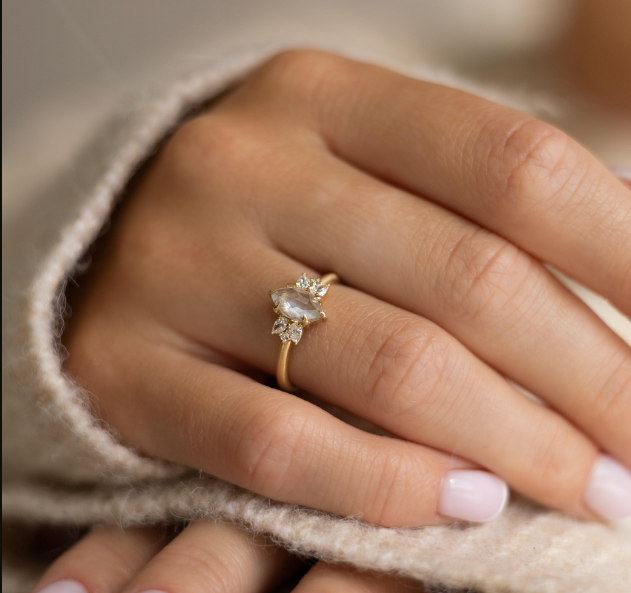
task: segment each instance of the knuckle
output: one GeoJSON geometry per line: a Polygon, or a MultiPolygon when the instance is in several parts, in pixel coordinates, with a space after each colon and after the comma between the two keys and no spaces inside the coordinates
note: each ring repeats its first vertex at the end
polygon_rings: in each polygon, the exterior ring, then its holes
{"type": "Polygon", "coordinates": [[[243,118],[233,114],[219,114],[199,117],[188,122],[176,131],[166,144],[161,157],[167,172],[179,181],[183,181],[187,187],[203,176],[206,182],[211,182],[224,172],[228,173],[237,166],[242,165],[243,161],[251,151],[254,140],[252,131],[243,118]]]}
{"type": "Polygon", "coordinates": [[[453,375],[457,366],[455,350],[438,329],[430,325],[419,327],[409,323],[409,319],[380,326],[370,334],[366,342],[368,365],[365,390],[370,404],[379,412],[395,417],[412,414],[417,416],[437,412],[437,408],[445,404],[441,402],[440,394],[442,387],[453,375]]]}
{"type": "Polygon", "coordinates": [[[397,515],[401,507],[402,499],[409,490],[406,486],[409,482],[405,466],[400,459],[394,460],[388,455],[381,455],[375,458],[373,470],[375,488],[372,494],[372,500],[367,502],[366,508],[372,508],[376,516],[376,523],[383,525],[389,525],[394,519],[393,515],[397,515]]]}
{"type": "Polygon", "coordinates": [[[446,293],[443,301],[451,314],[455,314],[471,322],[497,323],[514,313],[516,308],[521,307],[526,296],[525,284],[531,277],[533,262],[529,256],[512,244],[494,237],[486,231],[477,230],[461,239],[449,250],[443,272],[443,279],[440,285],[446,293]],[[511,309],[502,316],[497,314],[504,309],[511,309]]]}
{"type": "Polygon", "coordinates": [[[500,195],[499,207],[512,217],[536,214],[539,208],[549,209],[564,206],[563,197],[574,192],[565,190],[575,190],[580,181],[575,175],[578,167],[577,153],[568,136],[550,124],[534,119],[527,119],[506,131],[506,127],[498,133],[491,131],[492,140],[487,166],[490,182],[495,188],[494,195],[500,195]]]}
{"type": "Polygon", "coordinates": [[[273,497],[282,491],[286,497],[288,492],[292,490],[292,469],[296,463],[306,463],[302,449],[302,443],[316,429],[312,420],[291,410],[284,411],[282,403],[275,407],[269,406],[265,413],[254,413],[237,446],[236,457],[237,466],[245,477],[246,487],[273,497]]]}
{"type": "Polygon", "coordinates": [[[282,74],[288,71],[293,73],[296,70],[303,71],[311,66],[316,66],[321,63],[328,61],[334,57],[330,54],[317,50],[297,48],[293,48],[278,52],[264,63],[262,67],[263,71],[269,74],[279,73],[282,74]]]}
{"type": "Polygon", "coordinates": [[[256,82],[260,82],[262,90],[275,96],[281,95],[309,102],[313,100],[322,81],[328,78],[331,73],[337,72],[345,61],[342,57],[316,50],[306,49],[291,49],[276,54],[265,63],[255,75],[256,82]]]}
{"type": "Polygon", "coordinates": [[[368,476],[369,482],[362,508],[367,509],[368,519],[380,525],[389,526],[399,526],[409,524],[411,516],[430,517],[435,513],[435,497],[440,479],[434,468],[427,467],[415,457],[409,458],[398,449],[380,448],[368,465],[369,469],[368,476]]]}
{"type": "Polygon", "coordinates": [[[558,420],[540,425],[533,443],[533,452],[530,463],[522,477],[524,481],[522,488],[529,491],[534,485],[537,490],[539,499],[555,506],[567,507],[568,497],[580,495],[582,482],[586,465],[593,453],[593,446],[585,439],[577,439],[577,434],[559,417],[558,420]]]}

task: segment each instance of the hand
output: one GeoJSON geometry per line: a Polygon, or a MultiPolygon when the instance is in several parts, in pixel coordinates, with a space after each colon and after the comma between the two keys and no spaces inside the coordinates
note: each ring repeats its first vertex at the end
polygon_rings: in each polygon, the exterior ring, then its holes
{"type": "MultiPolygon", "coordinates": [[[[304,571],[304,563],[261,537],[256,537],[234,526],[210,521],[201,521],[193,524],[170,542],[159,530],[151,528],[133,528],[124,531],[115,526],[98,528],[86,536],[58,559],[48,570],[34,589],[34,593],[161,593],[174,591],[204,593],[270,593],[277,590],[277,586],[304,571]]],[[[398,577],[380,576],[370,573],[359,573],[348,567],[328,565],[320,562],[306,574],[292,590],[297,593],[411,593],[423,590],[420,584],[398,577]]]]}
{"type": "Polygon", "coordinates": [[[541,264],[545,260],[610,299],[627,314],[631,313],[631,192],[584,149],[550,125],[460,91],[416,81],[384,69],[318,52],[292,51],[273,58],[223,101],[179,129],[154,159],[121,209],[66,334],[68,372],[89,391],[95,408],[126,442],[144,453],[197,468],[270,497],[390,526],[413,526],[459,519],[482,521],[498,516],[506,500],[505,482],[532,499],[582,517],[618,518],[631,512],[631,402],[631,350],[541,264]],[[290,356],[292,383],[380,426],[400,439],[380,437],[355,429],[303,400],[263,385],[255,379],[274,371],[279,342],[270,332],[274,317],[268,292],[315,270],[337,272],[345,283],[326,294],[328,321],[310,327],[290,356]],[[521,395],[503,376],[527,388],[549,405],[543,406],[521,395]]]}

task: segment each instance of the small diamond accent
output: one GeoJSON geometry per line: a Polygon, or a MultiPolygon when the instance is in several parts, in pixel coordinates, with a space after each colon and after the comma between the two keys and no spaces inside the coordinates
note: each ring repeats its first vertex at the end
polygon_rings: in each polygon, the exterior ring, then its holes
{"type": "Polygon", "coordinates": [[[315,290],[315,294],[317,298],[320,298],[324,296],[327,292],[329,288],[329,285],[318,285],[315,290]]]}
{"type": "Polygon", "coordinates": [[[298,281],[297,280],[296,286],[303,289],[308,289],[310,285],[311,281],[309,280],[305,274],[303,274],[298,281]]]}
{"type": "Polygon", "coordinates": [[[297,324],[292,324],[289,328],[289,336],[293,343],[297,345],[300,340],[302,335],[302,331],[303,331],[301,326],[297,324]]]}
{"type": "Polygon", "coordinates": [[[282,342],[286,342],[290,340],[290,336],[289,332],[286,331],[280,334],[280,338],[282,342]]]}
{"type": "Polygon", "coordinates": [[[272,330],[272,334],[274,335],[278,335],[284,333],[288,326],[288,323],[286,319],[282,318],[278,318],[275,322],[272,330]]]}

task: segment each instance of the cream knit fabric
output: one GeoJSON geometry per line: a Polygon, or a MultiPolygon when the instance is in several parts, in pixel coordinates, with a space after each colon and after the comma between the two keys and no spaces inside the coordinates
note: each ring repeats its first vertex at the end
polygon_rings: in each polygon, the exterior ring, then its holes
{"type": "MultiPolygon", "coordinates": [[[[59,342],[65,308],[64,289],[87,249],[107,224],[108,217],[133,174],[189,111],[241,79],[268,54],[269,50],[220,60],[214,66],[173,84],[162,93],[146,95],[112,119],[83,157],[44,196],[6,225],[4,241],[3,285],[10,288],[3,305],[3,518],[22,522],[89,525],[98,522],[115,522],[124,525],[211,516],[240,522],[249,529],[264,532],[299,553],[410,576],[431,584],[493,592],[619,592],[631,590],[631,539],[626,532],[596,523],[586,524],[517,500],[498,521],[478,526],[431,527],[411,530],[380,528],[268,500],[209,477],[201,477],[187,469],[144,458],[117,442],[116,435],[96,423],[81,393],[62,373],[63,352],[59,342]]],[[[6,564],[3,591],[26,591],[25,578],[6,564]]],[[[624,320],[609,308],[612,325],[628,332],[624,320]]],[[[471,86],[441,77],[439,81],[472,90],[471,86]]],[[[437,75],[424,70],[422,77],[436,79],[437,75]]]]}

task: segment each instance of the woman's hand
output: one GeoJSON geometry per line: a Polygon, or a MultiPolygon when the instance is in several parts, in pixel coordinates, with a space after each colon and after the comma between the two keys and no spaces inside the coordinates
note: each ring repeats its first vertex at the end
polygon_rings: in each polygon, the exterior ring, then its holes
{"type": "Polygon", "coordinates": [[[507,500],[504,481],[531,499],[583,517],[615,518],[631,514],[631,454],[631,349],[546,270],[541,261],[555,265],[631,314],[631,192],[584,149],[551,125],[460,91],[414,80],[384,69],[319,52],[293,51],[274,57],[227,98],[177,131],[154,159],[122,209],[65,336],[68,372],[90,392],[95,409],[128,443],[144,453],[197,468],[270,497],[390,526],[430,524],[452,518],[481,521],[496,517],[507,500]],[[400,439],[380,437],[355,429],[305,401],[263,385],[254,378],[274,372],[279,341],[270,332],[274,317],[268,290],[328,271],[338,272],[346,285],[331,288],[325,299],[329,320],[309,328],[291,356],[291,382],[384,428],[400,439]],[[545,407],[521,395],[503,376],[529,389],[549,405],[545,407]]]}
{"type": "MultiPolygon", "coordinates": [[[[289,579],[295,580],[305,568],[305,564],[264,538],[254,536],[232,525],[207,521],[201,521],[191,525],[170,542],[159,530],[151,528],[135,528],[124,531],[115,526],[97,528],[59,558],[48,570],[34,589],[34,593],[160,593],[183,592],[208,593],[271,593],[289,579]]],[[[294,589],[284,585],[283,590],[297,593],[405,593],[421,592],[422,588],[419,584],[399,577],[379,576],[371,573],[359,573],[350,568],[319,563],[310,569],[294,589]]]]}

